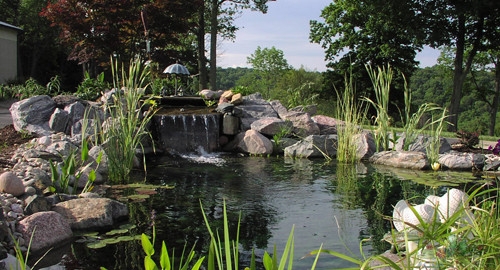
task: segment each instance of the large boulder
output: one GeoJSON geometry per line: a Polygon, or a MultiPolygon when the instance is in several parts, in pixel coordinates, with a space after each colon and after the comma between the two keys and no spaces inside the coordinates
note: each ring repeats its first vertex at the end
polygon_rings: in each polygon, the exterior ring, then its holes
{"type": "Polygon", "coordinates": [[[372,133],[368,132],[362,132],[362,133],[354,135],[353,140],[353,142],[357,145],[357,149],[356,154],[357,158],[361,160],[365,160],[369,158],[375,153],[376,153],[376,143],[372,133]]]}
{"type": "Polygon", "coordinates": [[[234,151],[252,154],[253,155],[267,155],[273,153],[273,145],[271,141],[267,138],[258,132],[254,130],[248,130],[245,132],[239,133],[235,138],[224,147],[224,150],[229,151],[234,151]]]}
{"type": "Polygon", "coordinates": [[[337,135],[310,135],[295,144],[285,148],[284,151],[284,155],[287,157],[312,158],[328,156],[331,157],[335,157],[337,152],[336,146],[337,142],[337,135]]]}
{"type": "Polygon", "coordinates": [[[51,116],[49,120],[49,126],[53,131],[58,132],[62,132],[66,133],[68,128],[69,118],[69,113],[66,111],[59,108],[56,108],[54,112],[51,116]]]}
{"type": "Polygon", "coordinates": [[[383,151],[373,154],[369,159],[369,161],[374,164],[386,165],[401,168],[421,170],[428,168],[430,166],[425,153],[413,151],[406,151],[402,152],[398,151],[383,151]]]}
{"type": "Polygon", "coordinates": [[[283,119],[284,117],[288,112],[287,108],[278,100],[274,100],[270,102],[270,104],[273,108],[278,114],[279,118],[283,119]]]}
{"type": "MultiPolygon", "coordinates": [[[[429,136],[419,135],[409,144],[408,149],[408,151],[416,151],[424,153],[426,153],[426,149],[427,149],[431,142],[432,137],[429,136]]],[[[451,150],[451,146],[448,141],[444,138],[440,138],[440,145],[439,152],[440,154],[445,153],[451,150]]],[[[395,150],[398,151],[404,151],[404,146],[405,142],[407,139],[405,135],[404,134],[399,138],[398,137],[397,142],[395,146],[395,150]]]]}
{"type": "Polygon", "coordinates": [[[125,204],[106,198],[80,198],[57,203],[53,208],[53,210],[65,217],[68,221],[72,229],[84,230],[93,229],[104,229],[113,226],[115,221],[118,221],[127,217],[128,215],[128,209],[125,204]]]}
{"type": "Polygon", "coordinates": [[[17,131],[27,131],[40,137],[46,135],[50,134],[49,120],[56,107],[56,103],[47,95],[39,95],[16,102],[10,107],[10,111],[13,121],[14,126],[17,131]]]}
{"type": "Polygon", "coordinates": [[[68,221],[62,216],[60,214],[53,211],[48,211],[44,212],[38,212],[31,215],[20,221],[17,227],[17,231],[21,233],[23,236],[25,243],[29,243],[31,238],[31,251],[34,252],[42,250],[46,248],[53,247],[71,239],[73,235],[68,221]]]}
{"type": "Polygon", "coordinates": [[[463,153],[454,151],[450,151],[450,152],[440,155],[438,161],[443,168],[455,170],[469,170],[473,168],[476,169],[482,169],[484,166],[484,155],[480,154],[470,153],[463,153]]]}
{"type": "Polygon", "coordinates": [[[316,115],[311,117],[313,121],[317,124],[320,130],[320,134],[322,135],[331,134],[337,134],[337,125],[345,125],[344,121],[340,120],[330,117],[322,115],[316,115]]]}
{"type": "Polygon", "coordinates": [[[255,121],[251,124],[251,129],[256,131],[267,136],[273,136],[285,130],[291,131],[293,127],[292,123],[288,121],[285,121],[275,117],[264,117],[266,118],[262,118],[255,121]]]}
{"type": "Polygon", "coordinates": [[[295,112],[291,111],[285,115],[283,119],[289,121],[293,122],[293,131],[297,136],[301,137],[305,137],[311,135],[320,135],[320,130],[317,124],[313,121],[311,117],[308,113],[300,112],[295,112]]]}

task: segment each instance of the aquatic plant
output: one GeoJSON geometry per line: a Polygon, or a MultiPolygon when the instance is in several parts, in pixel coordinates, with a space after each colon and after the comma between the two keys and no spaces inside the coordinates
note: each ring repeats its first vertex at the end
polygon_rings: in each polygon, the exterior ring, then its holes
{"type": "Polygon", "coordinates": [[[446,109],[443,109],[441,114],[436,120],[433,115],[432,117],[430,129],[430,138],[426,147],[426,152],[427,158],[433,169],[435,170],[439,169],[439,152],[441,145],[441,134],[445,123],[449,123],[446,120],[448,117],[446,109]]]}
{"type": "Polygon", "coordinates": [[[356,102],[356,97],[355,88],[352,80],[352,76],[350,76],[345,78],[345,85],[343,95],[336,91],[337,96],[336,107],[336,118],[345,121],[337,125],[337,160],[342,163],[354,163],[360,160],[357,154],[357,145],[354,141],[356,135],[362,132],[360,125],[366,114],[366,107],[356,102]]]}
{"type": "Polygon", "coordinates": [[[393,72],[390,66],[386,67],[379,67],[375,70],[369,65],[364,65],[367,71],[371,80],[376,97],[375,101],[367,97],[362,98],[371,104],[376,111],[376,115],[374,121],[377,127],[374,133],[377,149],[377,151],[382,150],[389,150],[389,129],[392,121],[389,115],[389,103],[391,83],[393,76],[393,72]]]}
{"type": "MultiPolygon", "coordinates": [[[[369,239],[360,241],[360,250],[363,258],[359,259],[336,251],[328,250],[315,250],[310,254],[325,253],[337,257],[355,264],[357,267],[348,269],[371,269],[387,267],[398,270],[409,269],[497,269],[500,265],[500,229],[497,224],[500,220],[500,211],[498,207],[500,201],[497,188],[489,188],[486,184],[472,190],[468,197],[467,196],[460,202],[460,206],[454,213],[438,210],[429,215],[424,215],[413,206],[408,204],[408,209],[413,216],[411,221],[399,220],[404,228],[400,231],[392,230],[389,239],[393,242],[400,259],[395,260],[383,255],[365,256],[361,245],[369,239]],[[404,249],[399,248],[399,243],[404,243],[404,249]]],[[[449,204],[456,198],[449,198],[449,204]]],[[[437,203],[436,207],[442,208],[437,203]]]]}
{"type": "MultiPolygon", "coordinates": [[[[127,72],[124,65],[119,66],[118,61],[111,59],[112,64],[113,82],[115,92],[113,96],[113,103],[106,105],[106,112],[110,117],[104,124],[106,128],[102,132],[102,139],[108,160],[109,176],[109,180],[114,183],[119,183],[128,182],[128,176],[134,165],[134,161],[136,158],[136,149],[143,149],[143,139],[148,136],[151,138],[151,134],[147,131],[147,127],[156,110],[155,103],[151,100],[141,100],[144,90],[147,86],[146,80],[149,72],[148,68],[143,66],[140,59],[131,60],[127,72]]],[[[144,154],[142,159],[145,172],[146,170],[146,164],[144,154]]]]}
{"type": "Polygon", "coordinates": [[[419,135],[432,126],[433,122],[428,120],[426,121],[422,121],[424,117],[428,114],[441,109],[438,105],[431,103],[425,103],[421,105],[416,112],[412,113],[411,112],[412,99],[411,90],[408,86],[406,79],[403,74],[404,82],[404,101],[405,105],[404,112],[404,116],[401,116],[403,124],[404,138],[403,146],[403,150],[408,151],[410,146],[416,139],[419,135]]]}

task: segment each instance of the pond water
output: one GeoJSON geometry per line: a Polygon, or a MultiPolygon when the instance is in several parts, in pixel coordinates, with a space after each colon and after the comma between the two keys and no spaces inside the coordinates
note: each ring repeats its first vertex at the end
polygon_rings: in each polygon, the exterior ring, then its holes
{"type": "MultiPolygon", "coordinates": [[[[386,251],[390,246],[381,240],[382,236],[391,229],[391,224],[384,216],[392,216],[393,205],[402,198],[420,202],[429,194],[442,195],[446,190],[446,186],[459,185],[474,179],[471,173],[431,172],[418,172],[381,167],[377,168],[367,164],[344,165],[333,162],[327,163],[323,160],[287,159],[272,157],[247,157],[208,155],[202,156],[187,156],[182,158],[159,157],[149,161],[147,183],[171,187],[172,188],[156,188],[156,192],[142,202],[128,201],[130,212],[129,224],[134,225],[126,234],[152,233],[151,223],[156,226],[157,252],[163,239],[169,249],[175,248],[175,254],[180,255],[184,246],[189,249],[194,246],[196,253],[204,255],[208,249],[209,237],[201,210],[201,204],[213,228],[222,228],[223,204],[226,202],[232,236],[236,233],[238,218],[241,212],[240,237],[240,269],[248,266],[252,248],[257,256],[257,262],[261,261],[264,251],[272,252],[275,244],[280,257],[290,232],[294,227],[294,269],[310,269],[314,256],[304,256],[323,245],[323,249],[331,249],[360,259],[360,240],[371,239],[363,243],[363,254],[369,255],[386,251]],[[421,181],[404,180],[410,178],[421,181]]],[[[88,248],[81,238],[67,251],[53,251],[59,254],[66,252],[76,265],[74,269],[98,269],[102,266],[108,269],[143,269],[144,253],[139,241],[125,241],[99,248],[88,248]]],[[[321,255],[316,269],[335,269],[354,265],[329,255],[321,255]]],[[[130,193],[138,192],[131,189],[130,193]]]]}

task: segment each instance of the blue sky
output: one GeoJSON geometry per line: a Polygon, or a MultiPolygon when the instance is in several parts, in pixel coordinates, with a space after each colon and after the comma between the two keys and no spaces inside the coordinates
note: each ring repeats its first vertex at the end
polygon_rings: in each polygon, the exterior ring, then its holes
{"type": "MultiPolygon", "coordinates": [[[[307,69],[313,71],[325,71],[326,69],[324,58],[324,51],[319,44],[311,44],[309,41],[309,20],[320,20],[321,10],[332,2],[332,0],[278,0],[273,2],[268,2],[268,13],[264,14],[255,11],[245,10],[241,16],[235,19],[235,24],[240,28],[236,33],[236,39],[234,43],[230,41],[223,41],[218,50],[218,66],[225,67],[248,67],[247,58],[256,50],[259,45],[262,48],[271,48],[272,46],[284,52],[284,57],[293,68],[298,68],[302,65],[307,69]]],[[[422,67],[431,66],[435,64],[440,52],[430,49],[425,49],[416,57],[422,67]]]]}

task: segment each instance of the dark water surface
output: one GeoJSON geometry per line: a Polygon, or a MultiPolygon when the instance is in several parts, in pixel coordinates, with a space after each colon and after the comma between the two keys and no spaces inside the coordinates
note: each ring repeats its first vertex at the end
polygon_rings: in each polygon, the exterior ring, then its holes
{"type": "MultiPolygon", "coordinates": [[[[390,246],[379,239],[391,229],[391,224],[383,215],[391,216],[393,207],[399,199],[421,200],[430,194],[443,194],[447,188],[438,185],[470,180],[470,173],[454,174],[445,172],[429,173],[415,172],[374,167],[365,164],[351,165],[339,165],[334,162],[326,163],[322,160],[221,156],[164,157],[150,161],[147,177],[147,183],[172,186],[172,189],[157,189],[157,194],[142,202],[129,202],[130,223],[136,226],[128,234],[152,233],[151,223],[155,223],[158,254],[161,240],[165,241],[169,249],[175,248],[175,254],[179,255],[186,244],[189,250],[194,244],[196,253],[203,255],[208,250],[209,236],[201,213],[200,201],[214,230],[222,228],[223,202],[227,205],[230,226],[233,236],[236,232],[239,212],[241,214],[240,237],[240,269],[248,266],[252,248],[256,250],[257,260],[261,261],[264,251],[272,252],[275,244],[280,257],[290,232],[294,227],[294,269],[310,269],[315,257],[301,258],[322,245],[324,249],[334,250],[361,259],[359,247],[362,239],[372,239],[363,243],[363,254],[369,255],[387,250],[390,246]],[[407,177],[419,178],[424,184],[402,179],[407,177]]],[[[79,264],[73,269],[97,269],[101,266],[111,269],[143,269],[144,252],[138,240],[124,242],[95,249],[87,248],[86,243],[74,243],[69,253],[79,264]]],[[[321,255],[316,269],[333,269],[354,266],[340,259],[327,255],[321,255]]]]}

